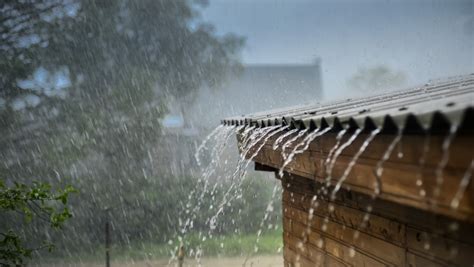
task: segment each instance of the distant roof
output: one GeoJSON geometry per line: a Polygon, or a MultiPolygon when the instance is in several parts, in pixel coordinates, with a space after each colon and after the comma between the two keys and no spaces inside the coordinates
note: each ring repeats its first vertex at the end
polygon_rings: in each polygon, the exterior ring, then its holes
{"type": "Polygon", "coordinates": [[[245,114],[267,109],[281,108],[290,105],[297,105],[302,103],[302,98],[307,104],[322,99],[323,92],[320,61],[315,61],[311,64],[270,64],[248,65],[243,66],[240,72],[233,73],[217,88],[201,88],[196,98],[191,106],[187,105],[182,109],[186,111],[187,121],[195,122],[198,125],[207,125],[214,128],[216,122],[224,117],[231,116],[235,114],[245,114]]]}
{"type": "Polygon", "coordinates": [[[261,127],[276,125],[289,125],[294,128],[309,128],[330,127],[334,129],[351,128],[360,128],[369,129],[382,128],[382,131],[395,131],[400,128],[407,132],[442,131],[452,125],[472,129],[474,126],[472,121],[474,101],[474,73],[431,82],[414,88],[398,91],[394,91],[368,97],[349,99],[321,104],[317,103],[255,113],[248,115],[227,118],[221,121],[224,125],[253,125],[261,127]]]}

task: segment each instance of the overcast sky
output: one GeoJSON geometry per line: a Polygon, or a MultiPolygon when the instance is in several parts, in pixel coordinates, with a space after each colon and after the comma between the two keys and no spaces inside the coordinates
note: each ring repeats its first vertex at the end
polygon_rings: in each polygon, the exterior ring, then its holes
{"type": "Polygon", "coordinates": [[[395,70],[404,72],[408,78],[408,86],[423,83],[430,79],[474,72],[474,0],[416,1],[403,0],[397,1],[354,1],[282,0],[210,0],[210,4],[203,12],[203,20],[213,23],[219,33],[233,32],[245,36],[247,40],[247,45],[242,54],[244,63],[311,63],[315,57],[321,57],[323,69],[323,80],[326,98],[335,98],[343,96],[347,91],[347,80],[361,67],[368,67],[380,64],[384,64],[395,70]]]}

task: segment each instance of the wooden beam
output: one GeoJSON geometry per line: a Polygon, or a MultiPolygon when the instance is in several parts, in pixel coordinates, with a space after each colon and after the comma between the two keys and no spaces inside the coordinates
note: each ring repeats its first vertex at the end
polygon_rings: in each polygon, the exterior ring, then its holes
{"type": "MultiPolygon", "coordinates": [[[[445,136],[435,136],[427,137],[416,135],[407,135],[402,137],[401,141],[392,154],[383,165],[383,172],[381,178],[382,190],[378,198],[440,214],[463,220],[474,222],[474,183],[469,183],[456,209],[451,207],[451,203],[457,192],[462,178],[474,156],[474,139],[469,135],[462,135],[455,137],[449,149],[449,158],[446,163],[446,167],[442,169],[442,177],[437,175],[439,165],[445,155],[442,149],[442,145],[445,140],[445,136]],[[421,159],[425,160],[424,164],[420,164],[421,159]],[[438,189],[440,194],[435,194],[438,189]],[[425,148],[430,148],[427,152],[425,148]]],[[[343,187],[368,195],[374,195],[376,177],[375,170],[394,136],[390,135],[378,135],[369,145],[359,158],[344,182],[343,187]]],[[[328,178],[328,169],[327,157],[336,142],[336,134],[329,133],[318,138],[310,144],[308,150],[295,156],[293,161],[285,167],[284,171],[308,178],[316,181],[323,182],[328,178]]],[[[329,180],[332,185],[336,184],[368,135],[362,133],[352,144],[342,151],[341,155],[336,160],[329,180]]],[[[260,166],[264,165],[266,169],[279,169],[283,164],[281,146],[275,151],[272,147],[276,137],[271,137],[253,160],[260,166]]],[[[287,148],[286,152],[290,153],[298,141],[287,148]]],[[[346,142],[351,134],[346,134],[341,143],[346,142]]],[[[249,155],[254,154],[252,148],[249,155]]],[[[239,135],[238,140],[243,139],[239,135]]],[[[259,147],[260,143],[253,147],[259,147]]]]}

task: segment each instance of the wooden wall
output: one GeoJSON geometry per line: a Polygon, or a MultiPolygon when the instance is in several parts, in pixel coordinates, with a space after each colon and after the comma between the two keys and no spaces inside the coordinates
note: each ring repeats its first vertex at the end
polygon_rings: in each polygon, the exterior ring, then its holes
{"type": "MultiPolygon", "coordinates": [[[[441,214],[474,223],[474,183],[470,182],[465,190],[458,207],[455,209],[450,206],[453,199],[459,188],[462,179],[474,157],[474,138],[470,135],[459,135],[455,137],[451,144],[446,165],[442,170],[442,179],[439,183],[436,172],[445,155],[442,145],[445,140],[445,135],[434,135],[430,137],[414,135],[404,135],[401,140],[389,158],[383,165],[383,173],[381,177],[382,188],[380,198],[408,206],[429,211],[431,213],[441,214]],[[440,195],[434,196],[434,190],[440,189],[440,195]],[[428,151],[424,152],[425,144],[428,140],[428,151]],[[424,158],[425,164],[420,164],[421,158],[424,158]],[[399,157],[400,152],[403,156],[399,157]]],[[[394,135],[385,135],[379,134],[369,145],[356,162],[343,185],[363,194],[372,195],[374,191],[376,177],[375,173],[376,167],[394,138],[394,135]]],[[[327,179],[327,158],[336,141],[336,134],[328,133],[313,141],[303,153],[296,155],[291,163],[286,166],[286,171],[311,179],[322,181],[327,179]]],[[[335,163],[332,173],[331,184],[336,184],[359,149],[368,136],[367,134],[360,134],[352,144],[343,150],[335,163]]],[[[282,166],[284,161],[281,154],[281,145],[275,151],[272,146],[276,138],[275,136],[267,141],[253,160],[258,163],[278,170],[282,166]]],[[[286,153],[290,153],[295,145],[304,138],[304,136],[287,148],[286,153]]],[[[352,134],[348,133],[341,139],[341,144],[347,141],[352,134]]],[[[255,145],[251,151],[245,156],[249,157],[261,145],[255,145]]]]}
{"type": "Polygon", "coordinates": [[[314,196],[319,192],[322,186],[317,180],[286,173],[282,176],[283,198],[284,258],[285,266],[470,266],[474,266],[474,225],[467,221],[460,221],[451,217],[447,217],[389,201],[378,199],[374,200],[370,196],[345,189],[341,190],[334,201],[330,201],[320,193],[315,201],[314,196]],[[371,212],[366,212],[369,206],[373,208],[371,212]],[[315,210],[311,219],[310,210],[315,210]]]}

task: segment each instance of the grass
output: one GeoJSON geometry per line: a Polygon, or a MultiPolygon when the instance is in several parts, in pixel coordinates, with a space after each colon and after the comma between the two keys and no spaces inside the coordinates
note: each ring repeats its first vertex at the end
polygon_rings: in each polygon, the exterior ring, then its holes
{"type": "MultiPolygon", "coordinates": [[[[260,237],[258,244],[256,243],[257,237],[256,233],[252,234],[238,235],[237,234],[222,236],[215,236],[211,239],[203,239],[197,234],[192,234],[188,236],[183,240],[186,248],[186,256],[200,248],[204,257],[227,257],[268,254],[275,254],[280,252],[283,245],[281,229],[264,232],[260,237]]],[[[147,241],[132,243],[126,246],[122,246],[112,245],[110,252],[112,261],[131,261],[166,259],[170,258],[175,254],[180,242],[176,240],[165,244],[159,244],[147,241]]],[[[92,253],[75,253],[66,258],[52,258],[45,260],[48,262],[60,261],[65,262],[92,262],[103,261],[105,253],[105,248],[101,245],[92,253]]]]}

